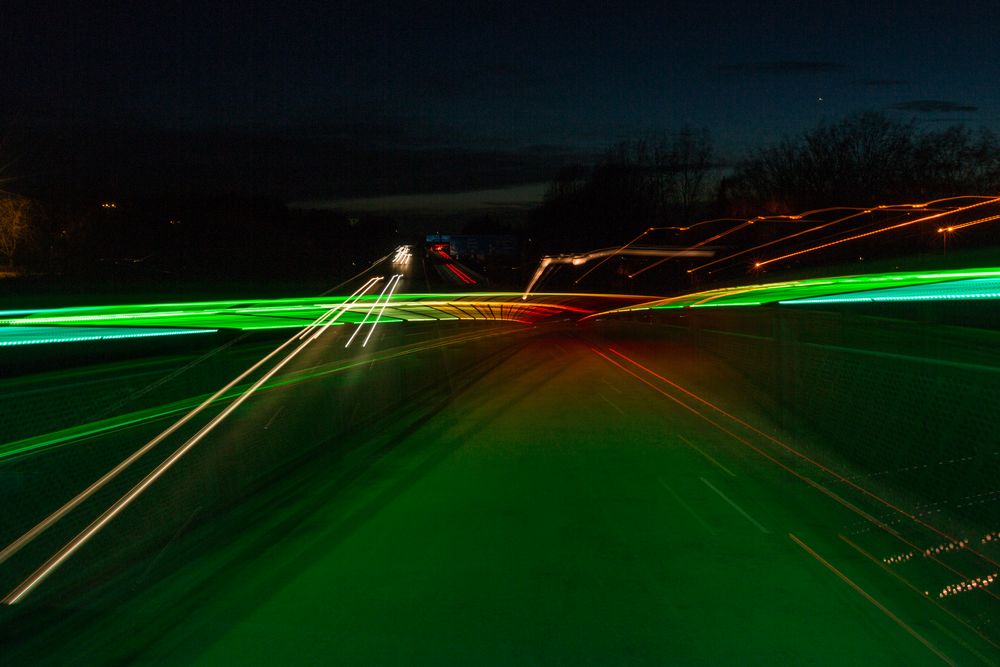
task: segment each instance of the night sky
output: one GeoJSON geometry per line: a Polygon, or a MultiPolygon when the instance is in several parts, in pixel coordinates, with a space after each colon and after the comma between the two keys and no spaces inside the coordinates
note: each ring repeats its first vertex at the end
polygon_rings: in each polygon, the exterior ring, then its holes
{"type": "Polygon", "coordinates": [[[517,7],[512,3],[248,2],[69,3],[5,2],[0,27],[0,130],[15,161],[6,171],[29,184],[64,178],[71,169],[79,187],[132,188],[136,178],[158,178],[171,187],[213,189],[244,183],[293,200],[487,189],[546,180],[559,165],[588,159],[614,141],[688,125],[710,129],[721,161],[736,160],[750,148],[856,111],[877,110],[922,123],[964,122],[1000,130],[1000,2],[799,2],[535,3],[517,7]]]}

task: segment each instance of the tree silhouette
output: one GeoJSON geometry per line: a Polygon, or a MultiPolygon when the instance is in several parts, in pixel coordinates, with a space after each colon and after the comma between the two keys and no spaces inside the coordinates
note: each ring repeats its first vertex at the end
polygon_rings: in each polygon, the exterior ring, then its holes
{"type": "Polygon", "coordinates": [[[8,268],[13,269],[16,251],[20,242],[27,237],[29,230],[29,222],[30,202],[27,198],[10,195],[0,196],[0,255],[6,258],[8,268]]]}
{"type": "Polygon", "coordinates": [[[605,244],[619,242],[622,237],[632,235],[650,226],[689,222],[701,214],[709,191],[708,175],[713,168],[711,139],[706,129],[684,128],[675,133],[652,135],[618,143],[607,150],[601,160],[591,168],[576,166],[562,168],[550,185],[544,203],[536,213],[533,232],[546,252],[593,248],[605,244]]]}
{"type": "Polygon", "coordinates": [[[732,176],[723,180],[719,195],[733,215],[749,216],[765,213],[783,214],[835,205],[864,206],[897,201],[927,200],[955,195],[992,193],[1000,187],[1000,148],[996,135],[984,129],[977,134],[962,126],[953,126],[941,131],[919,132],[914,124],[897,121],[877,112],[867,112],[848,117],[834,124],[823,124],[801,135],[758,150],[738,166],[732,176]]]}

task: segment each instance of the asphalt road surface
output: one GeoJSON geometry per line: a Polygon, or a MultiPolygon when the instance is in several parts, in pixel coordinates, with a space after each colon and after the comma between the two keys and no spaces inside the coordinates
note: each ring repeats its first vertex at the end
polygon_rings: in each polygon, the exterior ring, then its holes
{"type": "MultiPolygon", "coordinates": [[[[402,399],[373,378],[352,374],[336,391],[386,392],[386,409],[337,437],[217,514],[201,516],[186,499],[172,501],[193,517],[165,544],[115,574],[127,582],[71,601],[6,613],[4,664],[596,664],[993,664],[997,650],[955,615],[881,562],[895,549],[893,536],[858,528],[876,503],[836,484],[774,443],[795,439],[766,417],[772,413],[750,383],[707,355],[676,343],[621,339],[572,326],[530,331],[501,325],[471,365],[436,351],[438,363],[422,356],[407,369],[411,376],[443,377],[438,389],[402,399]]],[[[301,439],[301,421],[334,424],[322,406],[339,398],[329,385],[301,382],[252,400],[243,417],[221,427],[210,447],[243,442],[267,426],[270,439],[301,439]]],[[[383,351],[440,335],[441,327],[385,333],[379,344],[383,351]]],[[[342,352],[343,331],[328,336],[300,366],[309,369],[342,352]]]]}

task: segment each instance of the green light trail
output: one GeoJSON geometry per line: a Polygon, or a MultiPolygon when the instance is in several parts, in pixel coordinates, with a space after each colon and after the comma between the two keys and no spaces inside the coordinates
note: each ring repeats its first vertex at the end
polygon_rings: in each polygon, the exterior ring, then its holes
{"type": "MultiPolygon", "coordinates": [[[[506,292],[438,293],[393,295],[378,320],[385,323],[463,320],[533,322],[558,314],[593,316],[644,309],[669,309],[743,306],[883,302],[1000,299],[1000,267],[954,271],[881,273],[776,282],[714,289],[660,299],[631,295],[539,293],[524,299],[520,293],[506,292]]],[[[334,306],[345,304],[345,296],[327,296],[261,300],[238,300],[79,307],[36,310],[0,310],[0,346],[120,339],[212,332],[223,329],[247,331],[303,327],[334,306]]],[[[377,302],[377,295],[367,295],[347,305],[341,318],[328,326],[363,323],[366,314],[377,302]]]]}
{"type": "Polygon", "coordinates": [[[690,293],[608,311],[600,315],[637,310],[756,306],[776,303],[783,305],[802,304],[906,301],[975,300],[1000,298],[1000,268],[985,268],[958,271],[881,273],[789,281],[722,288],[690,293]]]}
{"type": "Polygon", "coordinates": [[[846,295],[832,295],[798,299],[779,302],[785,304],[846,303],[963,300],[986,299],[1000,299],[1000,280],[992,278],[980,278],[978,279],[952,280],[940,283],[914,285],[889,289],[872,290],[850,293],[846,295]]]}
{"type": "MultiPolygon", "coordinates": [[[[142,425],[189,411],[206,400],[211,394],[205,393],[152,408],[144,409],[6,443],[0,443],[0,461],[17,458],[60,446],[82,443],[87,439],[142,425]]],[[[511,330],[506,328],[498,331],[471,334],[465,333],[437,339],[429,343],[415,343],[401,348],[384,351],[349,362],[338,360],[290,372],[270,380],[261,387],[260,393],[286,386],[330,376],[355,368],[402,357],[418,352],[468,341],[509,334],[511,330]]],[[[252,385],[249,381],[235,386],[229,391],[219,396],[213,403],[220,404],[238,398],[252,385]]]]}
{"type": "Polygon", "coordinates": [[[0,327],[0,347],[6,347],[26,345],[96,341],[172,336],[182,335],[215,333],[217,329],[180,329],[113,327],[69,327],[19,326],[17,327],[0,327]]]}
{"type": "MultiPolygon", "coordinates": [[[[0,311],[0,340],[10,345],[38,342],[54,343],[156,335],[226,329],[245,331],[304,327],[332,307],[346,305],[342,318],[328,325],[360,324],[376,302],[377,295],[367,295],[348,304],[343,296],[329,296],[283,299],[210,301],[200,302],[76,307],[38,310],[18,310],[0,311]],[[106,329],[106,335],[100,336],[95,333],[100,326],[106,329]]],[[[378,322],[479,320],[529,322],[560,313],[589,313],[615,305],[647,301],[650,297],[606,295],[537,294],[525,301],[520,293],[502,292],[394,295],[384,305],[378,322]]]]}

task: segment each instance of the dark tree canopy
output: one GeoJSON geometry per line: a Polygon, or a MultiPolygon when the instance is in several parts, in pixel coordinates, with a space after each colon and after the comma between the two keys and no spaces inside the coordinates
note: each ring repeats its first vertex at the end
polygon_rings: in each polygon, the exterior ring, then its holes
{"type": "Polygon", "coordinates": [[[838,205],[861,206],[908,201],[920,201],[965,194],[990,194],[1000,189],[1000,144],[995,134],[985,129],[975,132],[963,126],[954,126],[938,131],[920,131],[913,122],[903,123],[874,111],[848,117],[836,123],[821,125],[797,137],[760,149],[738,165],[733,174],[722,182],[719,196],[732,214],[746,216],[762,213],[787,213],[838,205]]]}
{"type": "Polygon", "coordinates": [[[548,250],[582,249],[619,242],[624,236],[633,235],[648,227],[687,223],[705,212],[704,204],[711,189],[709,177],[714,166],[712,143],[707,131],[685,128],[675,133],[655,135],[618,143],[610,148],[593,168],[578,166],[562,168],[550,186],[545,201],[536,216],[534,233],[548,250]]]}

